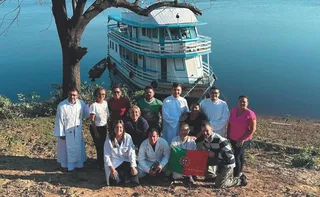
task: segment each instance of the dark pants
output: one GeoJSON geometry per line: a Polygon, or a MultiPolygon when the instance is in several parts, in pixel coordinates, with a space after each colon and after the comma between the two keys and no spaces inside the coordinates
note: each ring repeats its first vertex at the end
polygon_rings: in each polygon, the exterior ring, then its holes
{"type": "Polygon", "coordinates": [[[243,170],[243,166],[245,161],[244,154],[245,150],[249,147],[251,140],[245,141],[241,147],[237,146],[237,142],[232,140],[230,140],[231,145],[234,152],[235,160],[236,165],[234,169],[234,177],[238,177],[239,175],[243,170]]]}
{"type": "Polygon", "coordinates": [[[110,180],[111,184],[116,185],[122,184],[124,183],[132,177],[131,172],[131,166],[130,162],[122,162],[122,164],[117,167],[116,170],[118,173],[118,178],[119,178],[118,180],[111,178],[110,180]]]}
{"type": "Polygon", "coordinates": [[[97,154],[97,161],[98,165],[103,167],[104,165],[104,143],[106,138],[107,130],[106,126],[98,127],[97,126],[97,130],[99,134],[100,138],[96,138],[95,135],[94,131],[91,125],[90,126],[90,132],[93,139],[97,154]]]}

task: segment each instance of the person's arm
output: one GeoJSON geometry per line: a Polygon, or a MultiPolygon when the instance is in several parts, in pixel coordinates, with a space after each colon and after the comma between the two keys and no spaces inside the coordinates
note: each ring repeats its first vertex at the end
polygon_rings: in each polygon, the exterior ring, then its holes
{"type": "Polygon", "coordinates": [[[148,173],[150,172],[150,168],[147,164],[146,162],[147,148],[146,150],[147,143],[143,142],[140,147],[139,149],[138,156],[138,160],[140,168],[145,172],[148,173]]]}
{"type": "Polygon", "coordinates": [[[238,145],[242,146],[243,144],[245,139],[251,135],[253,135],[255,133],[256,129],[256,119],[251,119],[247,120],[249,121],[249,126],[248,130],[237,142],[238,145]]]}
{"type": "Polygon", "coordinates": [[[149,125],[147,121],[141,116],[140,118],[142,119],[142,130],[144,139],[146,139],[148,137],[148,133],[149,125]]]}
{"type": "Polygon", "coordinates": [[[57,108],[56,118],[55,121],[54,132],[54,136],[59,137],[64,140],[65,138],[64,121],[63,122],[64,116],[63,118],[62,106],[59,105],[57,108]]]}
{"type": "Polygon", "coordinates": [[[95,113],[96,109],[94,104],[92,104],[89,109],[90,115],[90,123],[94,133],[95,137],[99,139],[100,137],[98,132],[97,129],[95,122],[95,117],[96,117],[95,113]]]}
{"type": "Polygon", "coordinates": [[[230,139],[230,121],[227,126],[227,134],[226,138],[229,139],[230,139]]]}
{"type": "Polygon", "coordinates": [[[106,141],[105,139],[104,150],[104,161],[107,167],[109,167],[110,170],[112,175],[115,176],[117,172],[113,166],[112,163],[111,158],[111,154],[110,139],[107,137],[106,141]]]}
{"type": "Polygon", "coordinates": [[[164,140],[163,139],[161,145],[162,145],[164,150],[162,160],[161,158],[160,165],[158,167],[157,171],[158,173],[161,172],[164,166],[167,165],[167,164],[169,160],[170,153],[170,149],[168,143],[164,140]]]}
{"type": "Polygon", "coordinates": [[[179,117],[175,117],[170,114],[170,111],[173,110],[178,110],[176,109],[170,109],[170,108],[169,104],[165,102],[167,100],[165,100],[163,105],[162,108],[163,121],[164,119],[167,123],[172,124],[176,123],[179,119],[179,117]]]}

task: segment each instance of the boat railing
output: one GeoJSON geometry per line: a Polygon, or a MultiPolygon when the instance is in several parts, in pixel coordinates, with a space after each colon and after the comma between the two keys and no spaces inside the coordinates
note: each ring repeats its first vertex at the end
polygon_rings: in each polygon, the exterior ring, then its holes
{"type": "Polygon", "coordinates": [[[200,53],[209,52],[211,49],[211,38],[199,35],[197,39],[193,39],[195,40],[190,42],[181,40],[175,41],[167,40],[163,43],[144,40],[132,38],[128,36],[126,32],[122,32],[120,27],[120,33],[116,26],[109,26],[109,36],[115,39],[120,43],[138,52],[143,53],[147,53],[151,55],[179,55],[196,53],[200,53]]]}
{"type": "Polygon", "coordinates": [[[197,83],[202,84],[209,84],[213,79],[213,72],[211,67],[207,63],[203,62],[203,69],[204,73],[202,77],[179,77],[172,75],[167,75],[167,73],[163,73],[155,71],[151,72],[153,73],[147,72],[142,68],[123,58],[121,58],[121,63],[123,67],[128,73],[132,73],[132,76],[144,81],[148,84],[152,81],[157,81],[158,83],[162,83],[166,84],[170,83],[179,82],[193,84],[197,83]],[[162,74],[166,74],[166,79],[162,79],[159,77],[163,75],[162,74]]]}

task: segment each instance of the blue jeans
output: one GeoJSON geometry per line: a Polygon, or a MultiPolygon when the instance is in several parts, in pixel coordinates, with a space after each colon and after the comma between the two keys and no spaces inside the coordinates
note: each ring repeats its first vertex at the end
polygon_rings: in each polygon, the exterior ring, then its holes
{"type": "Polygon", "coordinates": [[[237,142],[232,140],[230,140],[231,145],[234,152],[235,160],[236,165],[234,169],[234,177],[238,177],[243,170],[244,160],[245,162],[244,153],[245,151],[249,146],[251,142],[251,140],[245,141],[241,147],[237,146],[237,142]]]}

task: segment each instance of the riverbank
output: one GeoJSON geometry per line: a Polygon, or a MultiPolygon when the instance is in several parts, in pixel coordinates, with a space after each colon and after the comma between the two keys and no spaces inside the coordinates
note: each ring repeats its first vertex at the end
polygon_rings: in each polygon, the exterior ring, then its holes
{"type": "MultiPolygon", "coordinates": [[[[84,168],[78,172],[76,177],[70,173],[62,172],[55,159],[56,155],[55,139],[53,135],[54,117],[26,119],[15,119],[1,120],[0,125],[0,196],[116,196],[239,196],[320,196],[320,177],[319,158],[312,169],[300,168],[293,168],[291,162],[295,155],[286,153],[280,149],[268,151],[263,149],[251,148],[248,152],[245,170],[249,182],[248,186],[228,189],[214,190],[209,183],[203,182],[201,178],[197,181],[197,187],[182,184],[172,185],[162,181],[149,179],[141,180],[141,186],[113,187],[105,186],[104,174],[102,170],[96,169],[94,163],[95,152],[92,140],[88,131],[88,121],[85,122],[84,134],[86,139],[88,160],[84,168]]],[[[258,116],[258,127],[254,139],[256,140],[308,149],[319,147],[320,141],[320,125],[318,121],[299,120],[288,118],[258,116]]]]}

